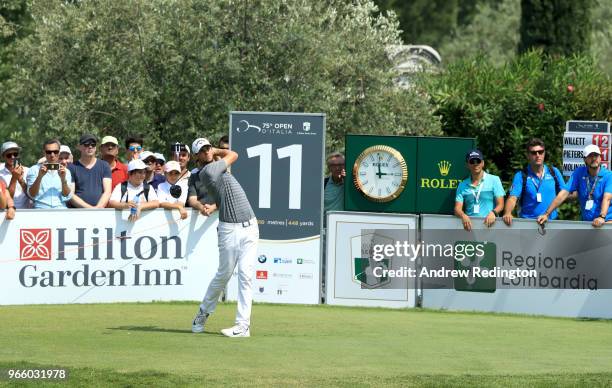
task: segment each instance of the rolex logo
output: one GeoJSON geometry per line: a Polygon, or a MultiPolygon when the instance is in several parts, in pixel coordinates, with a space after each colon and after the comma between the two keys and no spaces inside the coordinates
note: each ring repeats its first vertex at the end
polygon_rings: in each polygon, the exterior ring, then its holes
{"type": "Polygon", "coordinates": [[[438,166],[441,176],[447,176],[449,172],[452,165],[449,161],[447,161],[443,160],[443,161],[438,162],[438,166]]]}

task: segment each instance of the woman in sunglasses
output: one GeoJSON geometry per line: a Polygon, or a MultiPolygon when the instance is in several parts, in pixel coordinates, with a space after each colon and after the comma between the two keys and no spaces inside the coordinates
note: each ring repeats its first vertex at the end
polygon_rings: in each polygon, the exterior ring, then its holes
{"type": "Polygon", "coordinates": [[[471,217],[484,217],[484,224],[489,227],[493,225],[500,213],[503,209],[505,192],[499,177],[491,174],[487,174],[484,170],[484,157],[480,150],[475,149],[466,154],[466,159],[467,167],[470,172],[470,176],[461,182],[457,188],[454,212],[457,217],[461,218],[465,230],[470,231],[472,227],[471,217]]]}

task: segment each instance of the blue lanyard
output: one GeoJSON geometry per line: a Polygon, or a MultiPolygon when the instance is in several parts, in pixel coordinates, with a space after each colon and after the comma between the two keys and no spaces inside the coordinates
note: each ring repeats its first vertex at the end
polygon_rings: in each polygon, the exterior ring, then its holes
{"type": "Polygon", "coordinates": [[[592,200],[592,196],[594,192],[596,186],[600,177],[598,175],[595,179],[592,187],[591,188],[590,183],[591,181],[589,176],[586,176],[587,180],[586,185],[588,193],[588,199],[591,200],[592,200]]]}

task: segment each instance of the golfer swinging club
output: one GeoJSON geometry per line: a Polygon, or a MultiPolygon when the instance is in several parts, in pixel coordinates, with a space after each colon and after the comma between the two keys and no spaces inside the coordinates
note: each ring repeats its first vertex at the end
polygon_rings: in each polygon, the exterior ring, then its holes
{"type": "Polygon", "coordinates": [[[252,302],[252,280],[259,236],[257,221],[244,191],[233,175],[227,173],[227,168],[237,160],[239,154],[230,150],[213,148],[207,139],[199,138],[194,141],[191,149],[203,166],[199,171],[191,176],[189,186],[189,200],[193,207],[206,216],[219,209],[218,239],[219,255],[219,265],[217,273],[210,283],[199,310],[192,323],[192,332],[199,333],[204,331],[204,326],[209,315],[214,311],[221,292],[225,287],[237,264],[239,289],[235,326],[220,331],[227,337],[250,337],[250,321],[252,302]],[[204,204],[203,198],[213,204],[204,204]],[[222,158],[214,162],[216,156],[222,158]]]}

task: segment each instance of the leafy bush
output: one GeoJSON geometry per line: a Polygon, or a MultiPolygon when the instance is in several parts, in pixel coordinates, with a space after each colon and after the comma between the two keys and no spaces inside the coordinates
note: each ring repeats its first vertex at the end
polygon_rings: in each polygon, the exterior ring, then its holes
{"type": "Polygon", "coordinates": [[[551,58],[544,56],[539,52],[531,51],[500,67],[496,67],[491,61],[482,56],[462,60],[449,65],[446,71],[430,79],[428,86],[432,102],[441,118],[443,130],[448,136],[475,137],[487,160],[487,168],[507,182],[511,179],[512,175],[526,163],[524,145],[532,137],[542,138],[547,146],[547,162],[560,167],[562,160],[562,141],[566,120],[612,120],[612,84],[610,78],[602,73],[590,57],[580,56],[551,58]]]}
{"type": "Polygon", "coordinates": [[[449,136],[475,137],[488,160],[490,168],[500,173],[505,180],[525,163],[524,145],[531,137],[540,137],[547,143],[547,159],[560,166],[562,158],[562,139],[566,120],[612,120],[612,84],[609,78],[600,72],[589,57],[582,56],[549,58],[532,51],[515,59],[502,67],[496,67],[483,56],[462,60],[449,65],[447,70],[436,77],[432,77],[428,85],[431,100],[441,118],[443,131],[449,136]]]}

